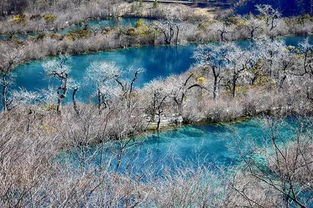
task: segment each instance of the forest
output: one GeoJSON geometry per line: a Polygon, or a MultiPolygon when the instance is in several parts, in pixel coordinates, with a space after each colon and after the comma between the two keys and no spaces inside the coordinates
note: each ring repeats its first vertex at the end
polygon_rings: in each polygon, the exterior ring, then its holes
{"type": "Polygon", "coordinates": [[[279,1],[244,0],[231,3],[229,8],[200,3],[185,4],[138,0],[1,0],[0,6],[0,207],[183,207],[187,208],[206,207],[260,207],[313,208],[313,18],[312,14],[313,2],[309,0],[279,1]]]}

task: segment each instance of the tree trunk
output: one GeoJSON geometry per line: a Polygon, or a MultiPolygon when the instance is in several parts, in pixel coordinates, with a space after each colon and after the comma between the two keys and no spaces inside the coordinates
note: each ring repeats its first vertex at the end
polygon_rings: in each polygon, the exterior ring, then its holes
{"type": "Polygon", "coordinates": [[[61,105],[61,99],[62,98],[58,97],[57,106],[57,112],[60,113],[61,113],[60,109],[61,105]]]}
{"type": "Polygon", "coordinates": [[[77,105],[75,96],[78,90],[78,88],[76,88],[73,90],[72,99],[73,103],[73,107],[77,115],[79,115],[79,111],[77,105]]]}
{"type": "Polygon", "coordinates": [[[232,86],[232,95],[234,98],[236,94],[236,90],[237,78],[235,74],[233,75],[232,86]]]}
{"type": "Polygon", "coordinates": [[[2,102],[4,111],[8,110],[7,109],[7,87],[8,87],[6,83],[4,83],[2,87],[2,102]]]}
{"type": "Polygon", "coordinates": [[[101,113],[100,109],[101,111],[101,93],[99,87],[98,89],[97,95],[98,101],[98,105],[99,115],[101,113]]]}
{"type": "Polygon", "coordinates": [[[159,131],[160,129],[161,118],[161,114],[162,113],[158,112],[158,117],[157,126],[156,130],[159,131]]]}
{"type": "Polygon", "coordinates": [[[214,77],[213,93],[213,98],[216,99],[217,95],[217,86],[218,82],[217,77],[214,77]]]}
{"type": "Polygon", "coordinates": [[[213,91],[213,97],[215,100],[217,96],[218,82],[219,73],[216,72],[216,68],[214,67],[212,67],[213,76],[214,76],[213,91]]]}

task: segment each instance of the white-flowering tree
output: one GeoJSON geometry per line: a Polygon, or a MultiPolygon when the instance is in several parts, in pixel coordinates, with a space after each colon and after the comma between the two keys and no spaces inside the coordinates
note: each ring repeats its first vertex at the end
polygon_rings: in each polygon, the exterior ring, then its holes
{"type": "Polygon", "coordinates": [[[300,44],[300,49],[303,56],[303,62],[302,62],[304,73],[309,74],[312,79],[313,75],[313,44],[310,43],[308,38],[306,38],[304,42],[300,44]]]}
{"type": "Polygon", "coordinates": [[[273,40],[266,36],[263,36],[255,41],[255,50],[260,58],[264,60],[264,72],[268,75],[273,78],[278,71],[274,69],[276,69],[280,68],[279,66],[281,63],[281,58],[285,56],[288,51],[287,50],[285,43],[281,40],[277,39],[273,40]]]}
{"type": "Polygon", "coordinates": [[[267,5],[265,4],[263,5],[257,5],[256,7],[258,11],[264,18],[266,24],[270,32],[271,31],[277,27],[277,21],[276,21],[281,15],[281,14],[278,10],[274,9],[271,5],[267,5]]]}
{"type": "Polygon", "coordinates": [[[40,99],[40,94],[37,92],[32,92],[25,89],[19,89],[21,90],[16,90],[12,91],[11,96],[12,101],[11,104],[10,109],[11,109],[17,106],[21,105],[25,105],[36,104],[40,99]]]}
{"type": "Polygon", "coordinates": [[[212,27],[217,33],[219,38],[219,41],[224,42],[224,41],[228,41],[229,39],[229,34],[230,34],[234,31],[229,27],[231,26],[227,26],[225,23],[221,22],[219,22],[215,23],[212,27]]]}
{"type": "Polygon", "coordinates": [[[298,67],[303,69],[302,71],[302,75],[306,77],[308,77],[307,78],[303,84],[305,84],[307,99],[313,101],[313,45],[310,43],[308,37],[304,42],[300,44],[300,48],[299,49],[301,52],[301,54],[297,57],[300,62],[301,63],[299,63],[301,67],[298,67]],[[298,57],[300,56],[301,58],[298,57]]]}
{"type": "Polygon", "coordinates": [[[288,46],[281,40],[276,39],[272,40],[267,37],[262,38],[256,41],[256,50],[259,56],[263,61],[263,73],[270,77],[274,81],[275,81],[278,86],[282,89],[284,84],[296,79],[306,74],[305,65],[304,67],[306,61],[302,61],[306,59],[296,46],[288,46]]]}
{"type": "Polygon", "coordinates": [[[97,90],[97,94],[98,108],[100,112],[103,105],[105,109],[106,108],[110,106],[109,105],[108,99],[112,93],[114,85],[115,87],[116,85],[116,81],[115,81],[121,74],[121,70],[115,63],[107,62],[101,61],[103,62],[95,62],[91,63],[86,72],[89,79],[95,82],[97,90]]]}
{"type": "Polygon", "coordinates": [[[249,18],[245,25],[246,30],[247,28],[249,38],[252,40],[256,37],[256,35],[264,30],[264,25],[262,21],[258,19],[253,16],[249,16],[249,18]]]}
{"type": "Polygon", "coordinates": [[[244,49],[236,44],[237,43],[227,43],[222,47],[225,47],[226,51],[224,55],[226,72],[227,76],[227,85],[230,89],[232,95],[234,98],[236,94],[236,90],[238,83],[239,79],[242,79],[243,82],[246,76],[247,78],[248,72],[249,74],[248,69],[252,67],[256,62],[257,58],[253,55],[256,55],[248,49],[244,49]]]}
{"type": "Polygon", "coordinates": [[[48,76],[56,78],[60,81],[60,85],[58,87],[56,91],[57,93],[57,112],[60,113],[61,111],[60,109],[62,101],[66,97],[68,89],[68,85],[69,75],[71,68],[68,63],[69,59],[69,56],[65,55],[61,56],[56,59],[48,61],[43,64],[43,67],[45,71],[48,76]]]}
{"type": "Polygon", "coordinates": [[[171,89],[167,86],[160,80],[154,80],[145,85],[145,89],[146,89],[148,94],[147,96],[148,102],[148,106],[146,110],[146,111],[149,115],[152,122],[156,122],[156,115],[157,117],[157,125],[156,129],[158,130],[160,129],[161,117],[164,111],[165,103],[166,101],[169,97],[171,93],[171,89]]]}
{"type": "Polygon", "coordinates": [[[224,56],[227,51],[227,49],[224,44],[218,44],[220,45],[212,44],[208,44],[206,45],[202,45],[198,46],[197,50],[195,51],[194,56],[196,59],[199,66],[203,67],[210,72],[211,72],[213,79],[213,98],[215,99],[218,95],[218,90],[220,86],[220,83],[224,76],[226,61],[224,58],[224,56]]]}
{"type": "Polygon", "coordinates": [[[195,80],[195,77],[193,73],[190,73],[190,74],[179,76],[178,77],[174,76],[167,80],[169,90],[170,88],[171,90],[171,97],[174,101],[177,107],[179,117],[182,117],[183,122],[184,121],[183,112],[186,99],[187,95],[192,89],[196,88],[203,89],[207,89],[204,87],[195,80]]]}

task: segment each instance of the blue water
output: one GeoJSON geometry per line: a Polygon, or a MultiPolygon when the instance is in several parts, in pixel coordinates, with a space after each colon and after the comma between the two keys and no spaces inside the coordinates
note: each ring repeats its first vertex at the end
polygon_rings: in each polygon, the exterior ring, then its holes
{"type": "MultiPolygon", "coordinates": [[[[84,101],[89,101],[91,92],[94,92],[94,83],[90,82],[87,78],[86,70],[91,63],[95,61],[107,61],[116,63],[121,69],[126,70],[130,67],[142,68],[146,70],[140,75],[136,84],[138,86],[142,86],[146,83],[156,78],[165,77],[171,74],[176,74],[187,71],[189,68],[196,61],[192,58],[196,45],[189,44],[191,45],[173,46],[149,46],[145,47],[124,49],[94,53],[93,54],[77,55],[72,56],[69,62],[72,68],[70,76],[82,85],[78,93],[78,97],[84,101]]],[[[58,82],[54,79],[49,78],[45,75],[42,64],[48,59],[33,61],[27,64],[22,65],[16,68],[14,72],[15,76],[15,89],[22,88],[32,91],[38,91],[42,89],[47,89],[49,85],[55,86],[58,82]]],[[[126,74],[125,76],[131,76],[126,74]]]]}
{"type": "MultiPolygon", "coordinates": [[[[113,62],[123,70],[125,71],[130,67],[142,68],[146,71],[140,75],[136,83],[136,87],[140,87],[154,79],[167,77],[172,74],[179,74],[188,70],[196,61],[193,57],[193,53],[197,45],[195,44],[187,44],[189,45],[171,46],[148,46],[136,48],[131,48],[100,52],[90,54],[74,55],[69,62],[71,69],[70,77],[82,85],[81,86],[77,95],[80,100],[86,102],[92,100],[92,96],[95,91],[95,85],[86,78],[87,77],[86,70],[91,63],[95,61],[104,61],[113,62]]],[[[18,67],[14,70],[15,80],[13,89],[18,89],[23,88],[30,91],[38,91],[49,88],[47,86],[57,86],[58,82],[54,79],[49,78],[45,75],[42,64],[49,59],[44,59],[42,60],[33,61],[18,67]]],[[[297,45],[304,40],[304,37],[286,37],[283,38],[287,45],[297,45]]],[[[238,41],[238,44],[243,46],[249,44],[249,41],[238,41]]],[[[125,74],[124,77],[130,78],[131,74],[125,74]]],[[[310,42],[313,43],[313,37],[310,37],[310,42]]]]}
{"type": "MultiPolygon", "coordinates": [[[[137,21],[140,19],[138,18],[107,18],[109,19],[95,20],[90,20],[85,22],[87,23],[83,24],[79,24],[70,26],[60,30],[56,31],[56,33],[64,34],[77,30],[86,28],[90,30],[97,31],[109,26],[135,26],[137,21]]],[[[40,34],[38,33],[29,33],[25,34],[14,34],[14,38],[22,39],[26,39],[30,37],[33,37],[40,34]]],[[[0,40],[5,40],[11,37],[7,34],[0,34],[0,40]]],[[[145,22],[148,23],[152,21],[151,19],[144,19],[145,22]]]]}
{"type": "MultiPolygon", "coordinates": [[[[159,177],[165,174],[175,174],[177,170],[189,168],[194,169],[204,167],[214,171],[220,166],[229,167],[233,167],[240,164],[242,160],[241,156],[248,154],[257,149],[263,147],[270,147],[269,128],[266,119],[261,118],[257,118],[235,123],[210,125],[197,125],[185,126],[177,129],[165,131],[158,134],[150,134],[120,141],[79,148],[63,153],[61,158],[68,161],[75,168],[81,167],[98,166],[107,167],[111,170],[117,171],[124,174],[139,175],[149,173],[149,177],[159,177]],[[121,146],[127,143],[121,154],[121,146]],[[119,158],[122,161],[118,167],[117,164],[119,158]]],[[[296,133],[300,123],[304,122],[308,125],[312,125],[311,120],[306,121],[292,116],[290,116],[278,122],[276,126],[277,140],[281,145],[291,140],[296,133]]],[[[311,130],[307,127],[306,131],[311,130]]]]}

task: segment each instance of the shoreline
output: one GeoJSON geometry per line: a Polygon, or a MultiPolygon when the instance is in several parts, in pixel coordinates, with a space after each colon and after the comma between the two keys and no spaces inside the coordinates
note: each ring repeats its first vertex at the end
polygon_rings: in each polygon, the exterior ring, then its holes
{"type": "MultiPolygon", "coordinates": [[[[61,53],[57,55],[50,55],[39,58],[37,58],[26,60],[13,68],[12,71],[14,71],[16,67],[22,66],[23,65],[27,65],[34,61],[42,61],[46,59],[52,59],[57,57],[61,55],[67,54],[71,56],[78,56],[91,55],[99,53],[107,52],[116,51],[122,50],[137,49],[145,47],[176,47],[174,46],[182,47],[190,45],[197,45],[215,43],[219,43],[222,41],[215,40],[214,41],[204,42],[192,42],[180,43],[176,45],[170,44],[163,44],[165,43],[156,44],[150,45],[152,44],[144,44],[140,45],[136,44],[125,47],[114,47],[103,49],[102,49],[95,51],[89,51],[81,53],[61,53]]],[[[281,35],[273,37],[275,38],[282,38],[295,37],[299,37],[308,38],[313,37],[313,34],[303,35],[291,34],[287,34],[289,35],[281,35]]],[[[231,40],[230,42],[243,41],[252,41],[248,38],[244,38],[244,39],[231,40]]]]}
{"type": "Polygon", "coordinates": [[[139,133],[127,136],[121,139],[109,139],[111,140],[97,142],[97,141],[86,144],[80,144],[80,145],[63,148],[59,151],[67,151],[79,147],[86,147],[103,144],[106,144],[114,142],[122,142],[134,140],[141,140],[145,137],[150,136],[157,135],[161,133],[169,131],[176,130],[190,126],[199,125],[199,126],[212,125],[226,125],[243,122],[254,119],[263,118],[261,117],[267,116],[277,118],[292,116],[299,117],[304,116],[309,117],[313,116],[313,111],[305,115],[295,111],[289,111],[281,112],[277,113],[276,111],[282,109],[272,109],[272,111],[267,111],[259,112],[254,115],[245,116],[244,115],[234,118],[216,121],[213,121],[208,118],[204,119],[200,121],[194,121],[186,123],[179,123],[177,124],[173,123],[169,123],[166,125],[160,125],[160,130],[152,129],[148,127],[146,129],[139,133]]]}

